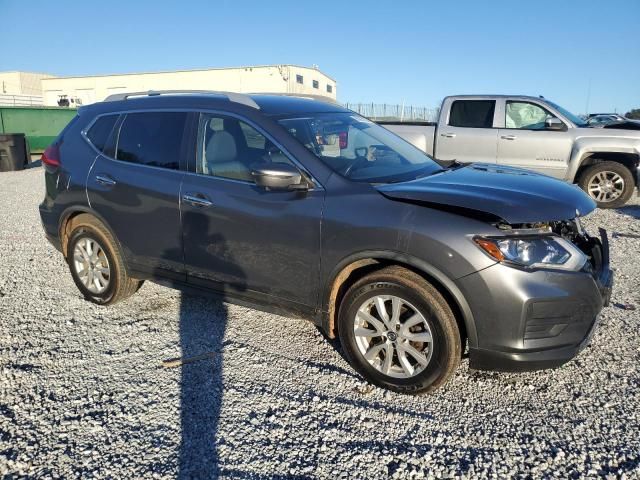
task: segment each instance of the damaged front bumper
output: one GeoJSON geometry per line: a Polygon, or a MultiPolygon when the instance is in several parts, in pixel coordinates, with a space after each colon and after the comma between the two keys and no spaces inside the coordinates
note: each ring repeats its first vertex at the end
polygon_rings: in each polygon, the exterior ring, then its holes
{"type": "Polygon", "coordinates": [[[465,295],[473,312],[477,335],[477,344],[469,347],[470,368],[482,370],[517,371],[535,370],[560,366],[575,357],[589,342],[597,326],[601,309],[609,303],[613,282],[613,275],[609,263],[609,246],[606,232],[601,228],[599,239],[593,238],[592,267],[589,271],[567,272],[546,270],[528,271],[518,270],[502,264],[498,264],[458,280],[459,286],[465,295]]]}

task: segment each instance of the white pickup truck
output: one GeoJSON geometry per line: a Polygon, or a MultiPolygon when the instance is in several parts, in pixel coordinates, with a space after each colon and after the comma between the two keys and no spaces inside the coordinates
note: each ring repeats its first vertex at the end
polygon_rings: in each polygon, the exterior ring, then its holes
{"type": "Polygon", "coordinates": [[[509,165],[533,170],[580,185],[602,208],[619,207],[628,201],[639,181],[640,131],[606,128],[592,128],[580,118],[554,103],[541,97],[490,95],[447,96],[443,101],[437,123],[378,122],[383,126],[410,142],[437,160],[445,162],[455,160],[461,163],[481,162],[509,165]]]}

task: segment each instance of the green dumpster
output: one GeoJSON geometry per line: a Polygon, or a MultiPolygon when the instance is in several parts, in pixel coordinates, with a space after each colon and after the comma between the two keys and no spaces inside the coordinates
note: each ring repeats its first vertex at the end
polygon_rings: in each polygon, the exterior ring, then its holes
{"type": "Polygon", "coordinates": [[[0,133],[14,134],[21,133],[25,134],[28,143],[32,153],[41,153],[57,136],[68,123],[77,113],[76,109],[55,107],[0,107],[0,133]]]}

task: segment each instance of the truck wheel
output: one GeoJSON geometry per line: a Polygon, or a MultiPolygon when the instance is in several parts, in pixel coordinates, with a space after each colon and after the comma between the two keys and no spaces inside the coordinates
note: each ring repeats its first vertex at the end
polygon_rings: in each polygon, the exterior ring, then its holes
{"type": "Polygon", "coordinates": [[[446,300],[434,287],[417,274],[398,266],[391,266],[365,276],[350,287],[340,305],[338,331],[341,344],[347,358],[355,369],[373,384],[401,393],[424,393],[435,389],[446,382],[454,373],[460,361],[462,351],[460,334],[456,320],[446,300]]]}
{"type": "Polygon", "coordinates": [[[116,243],[108,229],[92,215],[82,214],[72,220],[72,227],[67,244],[66,258],[75,284],[86,299],[96,304],[109,305],[125,299],[132,295],[139,289],[143,282],[129,277],[126,271],[122,256],[116,243]]]}
{"type": "Polygon", "coordinates": [[[620,163],[609,161],[604,161],[588,167],[584,171],[579,178],[579,185],[597,204],[601,208],[616,208],[625,204],[632,195],[635,187],[635,183],[633,175],[629,169],[624,165],[620,163]]]}

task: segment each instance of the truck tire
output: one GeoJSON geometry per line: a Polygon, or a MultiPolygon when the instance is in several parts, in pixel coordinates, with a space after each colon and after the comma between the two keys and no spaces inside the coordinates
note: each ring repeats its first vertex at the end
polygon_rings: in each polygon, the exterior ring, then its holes
{"type": "Polygon", "coordinates": [[[348,289],[340,305],[338,320],[338,333],[345,355],[353,367],[367,380],[376,385],[396,392],[413,394],[429,392],[444,384],[454,373],[459,364],[462,354],[461,337],[456,320],[449,305],[440,292],[419,275],[400,266],[390,266],[365,276],[348,289]]]}
{"type": "Polygon", "coordinates": [[[66,258],[73,279],[77,287],[87,300],[100,305],[110,305],[125,299],[132,295],[139,289],[143,282],[132,278],[127,274],[122,255],[115,240],[108,229],[96,218],[88,214],[81,214],[71,220],[72,224],[67,245],[66,258]]]}
{"type": "Polygon", "coordinates": [[[580,187],[596,202],[599,208],[617,208],[625,204],[632,195],[635,188],[635,181],[632,172],[624,165],[620,163],[611,161],[602,161],[586,168],[581,174],[578,182],[580,187]]]}

